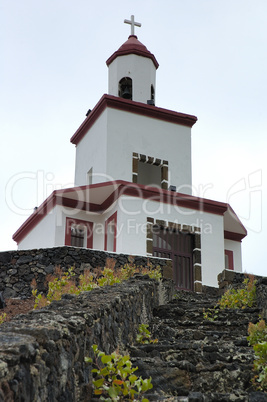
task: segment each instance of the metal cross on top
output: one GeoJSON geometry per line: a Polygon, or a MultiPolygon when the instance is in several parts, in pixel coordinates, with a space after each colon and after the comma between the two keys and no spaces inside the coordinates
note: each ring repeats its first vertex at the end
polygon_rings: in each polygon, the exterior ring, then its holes
{"type": "Polygon", "coordinates": [[[135,22],[134,19],[134,15],[131,15],[131,20],[129,20],[125,19],[124,22],[125,23],[130,24],[131,26],[131,35],[134,35],[134,26],[136,26],[141,27],[141,23],[135,22]]]}

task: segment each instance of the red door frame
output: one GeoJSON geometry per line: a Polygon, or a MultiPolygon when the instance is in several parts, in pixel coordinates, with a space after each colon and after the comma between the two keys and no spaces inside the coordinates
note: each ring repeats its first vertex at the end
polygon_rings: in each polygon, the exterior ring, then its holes
{"type": "Polygon", "coordinates": [[[116,252],[116,248],[117,232],[117,210],[115,213],[108,218],[105,222],[105,232],[104,249],[106,251],[111,251],[116,252]],[[108,226],[113,220],[114,222],[114,235],[113,250],[107,250],[108,231],[108,226]]]}

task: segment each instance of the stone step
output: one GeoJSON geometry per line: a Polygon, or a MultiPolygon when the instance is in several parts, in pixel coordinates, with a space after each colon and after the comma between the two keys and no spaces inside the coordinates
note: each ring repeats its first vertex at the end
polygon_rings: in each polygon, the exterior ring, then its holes
{"type": "MultiPolygon", "coordinates": [[[[215,306],[209,303],[209,307],[203,303],[193,305],[191,304],[186,304],[176,301],[175,303],[171,302],[165,305],[162,305],[154,309],[153,313],[155,317],[164,318],[178,318],[182,319],[182,317],[199,317],[203,319],[203,315],[204,311],[208,312],[208,308],[212,308],[215,306]]],[[[257,319],[260,312],[260,308],[245,308],[243,309],[227,309],[223,310],[217,309],[216,314],[217,318],[215,319],[218,321],[228,319],[236,319],[240,317],[256,317],[257,319]]]]}
{"type": "MultiPolygon", "coordinates": [[[[254,355],[253,350],[248,344],[247,339],[249,322],[258,323],[260,310],[256,308],[235,309],[219,310],[215,321],[204,319],[203,308],[206,310],[215,307],[218,297],[208,297],[202,294],[195,294],[187,292],[179,292],[177,299],[173,300],[166,305],[155,308],[153,312],[154,316],[150,322],[150,328],[153,339],[157,338],[159,342],[155,344],[141,345],[129,348],[133,363],[139,367],[137,373],[145,377],[152,376],[154,387],[152,400],[160,400],[168,395],[171,401],[202,401],[206,402],[233,401],[261,401],[262,399],[256,399],[256,394],[253,389],[251,383],[254,355]]],[[[258,398],[262,398],[263,393],[259,393],[258,398]]]]}
{"type": "Polygon", "coordinates": [[[251,386],[250,382],[251,376],[251,366],[247,364],[236,365],[232,363],[231,364],[216,362],[213,364],[203,363],[199,363],[195,366],[187,360],[172,361],[164,362],[158,356],[153,357],[132,358],[132,363],[139,367],[135,373],[145,378],[151,375],[153,386],[153,392],[160,394],[179,396],[183,396],[188,395],[190,391],[198,391],[204,393],[210,392],[219,393],[231,393],[233,390],[233,384],[238,383],[238,388],[245,392],[249,390],[251,386]]]}
{"type": "Polygon", "coordinates": [[[203,342],[182,342],[170,344],[159,344],[141,345],[137,348],[131,348],[131,356],[136,357],[159,357],[163,362],[188,361],[196,367],[198,363],[213,364],[217,362],[228,364],[252,364],[254,355],[252,348],[243,346],[237,346],[233,343],[215,344],[206,344],[203,342]]]}

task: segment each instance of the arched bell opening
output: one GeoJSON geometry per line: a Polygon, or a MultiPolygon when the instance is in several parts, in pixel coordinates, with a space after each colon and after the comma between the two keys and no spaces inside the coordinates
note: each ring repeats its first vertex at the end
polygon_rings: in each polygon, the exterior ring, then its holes
{"type": "Polygon", "coordinates": [[[129,77],[124,77],[119,81],[118,96],[123,98],[132,100],[132,79],[129,77]]]}

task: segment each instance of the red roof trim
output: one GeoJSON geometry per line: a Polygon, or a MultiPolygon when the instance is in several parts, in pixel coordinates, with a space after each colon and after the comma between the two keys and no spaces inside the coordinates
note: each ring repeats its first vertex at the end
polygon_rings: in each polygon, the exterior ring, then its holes
{"type": "MultiPolygon", "coordinates": [[[[56,205],[61,205],[67,207],[90,212],[101,213],[111,206],[120,196],[125,195],[146,199],[150,199],[157,202],[167,203],[172,205],[220,215],[224,214],[228,208],[227,204],[215,201],[192,196],[161,189],[149,187],[120,180],[112,182],[100,183],[94,185],[77,187],[54,191],[42,204],[22,225],[13,236],[13,240],[20,242],[56,205]],[[69,192],[77,192],[83,190],[111,186],[117,187],[107,199],[101,204],[94,204],[65,197],[63,196],[69,192]]],[[[233,234],[242,238],[246,235],[233,234]]]]}
{"type": "Polygon", "coordinates": [[[236,233],[234,232],[224,231],[224,239],[237,241],[240,242],[241,242],[244,237],[246,237],[247,233],[247,232],[244,234],[236,233]]]}
{"type": "Polygon", "coordinates": [[[104,110],[108,107],[120,110],[145,116],[152,118],[161,120],[169,122],[176,124],[183,125],[191,128],[197,121],[197,117],[192,115],[185,114],[166,109],[161,108],[143,103],[125,99],[118,97],[110,95],[104,94],[100,100],[84,121],[71,138],[70,140],[72,143],[77,145],[84,136],[95,122],[104,110]]]}
{"type": "Polygon", "coordinates": [[[70,198],[56,196],[56,204],[58,205],[62,205],[62,206],[74,209],[85,211],[95,212],[99,212],[99,206],[98,204],[88,203],[74,199],[68,199],[70,198]]]}
{"type": "Polygon", "coordinates": [[[109,66],[117,57],[126,55],[133,54],[143,57],[150,58],[152,61],[156,69],[160,66],[154,55],[139,41],[135,35],[130,35],[127,41],[116,51],[108,58],[106,62],[107,66],[109,66]]]}
{"type": "Polygon", "coordinates": [[[56,191],[54,191],[40,206],[21,226],[14,234],[11,238],[18,243],[26,237],[26,236],[40,221],[55,207],[56,203],[56,199],[55,195],[56,191]]]}
{"type": "Polygon", "coordinates": [[[196,210],[215,214],[222,215],[226,212],[227,208],[227,204],[215,201],[192,196],[180,193],[177,193],[167,190],[149,187],[143,185],[137,184],[127,183],[126,181],[127,185],[120,185],[119,192],[118,196],[125,195],[146,199],[150,199],[154,201],[159,202],[170,204],[174,206],[178,206],[196,210]]]}

